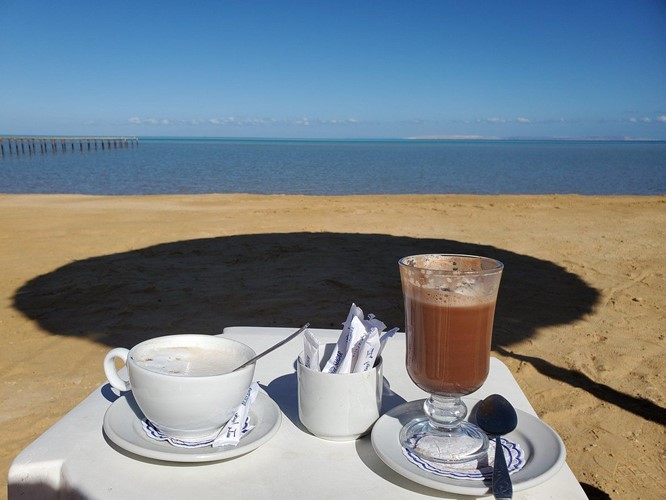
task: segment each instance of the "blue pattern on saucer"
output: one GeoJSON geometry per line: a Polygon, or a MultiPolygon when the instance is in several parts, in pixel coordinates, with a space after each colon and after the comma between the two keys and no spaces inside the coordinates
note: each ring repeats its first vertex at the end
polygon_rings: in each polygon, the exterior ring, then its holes
{"type": "MultiPolygon", "coordinates": [[[[467,480],[487,480],[492,478],[495,447],[495,442],[491,439],[487,455],[481,459],[458,464],[445,464],[428,461],[419,457],[412,452],[403,447],[402,450],[408,460],[423,470],[429,472],[442,476],[454,479],[467,480]]],[[[518,443],[509,440],[503,437],[501,441],[509,473],[512,474],[523,468],[526,463],[525,453],[518,443]]]]}
{"type": "MultiPolygon", "coordinates": [[[[143,418],[141,422],[143,429],[149,437],[161,441],[165,441],[174,446],[184,448],[199,448],[208,446],[212,446],[216,436],[207,440],[199,441],[184,440],[176,438],[170,437],[161,431],[151,422],[147,418],[143,418]]],[[[246,419],[241,431],[241,437],[245,435],[254,427],[250,425],[249,415],[246,419]]]]}

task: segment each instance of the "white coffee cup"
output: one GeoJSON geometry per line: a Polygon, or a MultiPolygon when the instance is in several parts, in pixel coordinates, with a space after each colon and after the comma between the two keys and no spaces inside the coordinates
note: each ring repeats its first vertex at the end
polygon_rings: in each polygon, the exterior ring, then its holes
{"type": "Polygon", "coordinates": [[[256,355],[254,350],[241,342],[218,336],[192,334],[183,334],[154,338],[138,344],[131,349],[117,348],[110,351],[105,357],[104,366],[105,375],[112,386],[120,391],[131,391],[140,409],[149,420],[163,432],[171,437],[187,440],[212,439],[232,416],[241,402],[253,380],[255,365],[251,364],[237,371],[233,370],[256,355]],[[127,367],[128,380],[123,380],[118,374],[115,361],[118,357],[127,367]]]}
{"type": "Polygon", "coordinates": [[[333,441],[345,441],[354,440],[368,433],[380,415],[383,387],[382,358],[378,359],[374,367],[368,371],[348,374],[326,373],[308,368],[302,363],[303,355],[298,358],[297,365],[299,418],[302,424],[314,435],[320,438],[333,441]]]}

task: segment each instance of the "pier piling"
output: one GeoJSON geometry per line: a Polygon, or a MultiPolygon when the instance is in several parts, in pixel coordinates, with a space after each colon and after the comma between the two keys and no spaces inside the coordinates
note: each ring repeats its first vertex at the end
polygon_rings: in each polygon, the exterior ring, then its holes
{"type": "Polygon", "coordinates": [[[87,151],[90,151],[94,145],[94,150],[98,150],[98,145],[103,150],[119,149],[134,147],[138,146],[138,137],[134,136],[125,136],[75,137],[35,136],[28,137],[6,136],[0,136],[0,156],[4,157],[7,152],[10,155],[25,156],[26,152],[30,155],[36,154],[36,148],[38,143],[40,148],[40,153],[44,154],[48,152],[57,153],[59,148],[62,153],[66,153],[69,146],[70,152],[75,152],[75,148],[77,143],[79,152],[84,152],[84,141],[87,146],[87,151]]]}

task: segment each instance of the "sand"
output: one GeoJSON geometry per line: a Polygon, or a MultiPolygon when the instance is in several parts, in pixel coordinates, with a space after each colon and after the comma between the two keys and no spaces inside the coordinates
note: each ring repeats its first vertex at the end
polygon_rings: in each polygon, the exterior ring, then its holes
{"type": "Polygon", "coordinates": [[[107,197],[60,195],[0,195],[0,256],[2,263],[0,322],[2,378],[0,424],[2,479],[6,484],[8,466],[18,453],[104,381],[100,362],[111,346],[130,346],[143,339],[166,333],[193,332],[216,333],[230,325],[295,326],[308,321],[315,327],[336,327],[344,319],[352,300],[393,327],[404,325],[396,259],[407,254],[427,252],[479,253],[502,259],[506,265],[497,312],[492,354],[506,362],[541,418],[558,432],[567,446],[568,463],[591,498],[662,498],[666,474],[665,300],[666,294],[666,197],[500,196],[381,196],[329,197],[230,195],[107,197]]]}

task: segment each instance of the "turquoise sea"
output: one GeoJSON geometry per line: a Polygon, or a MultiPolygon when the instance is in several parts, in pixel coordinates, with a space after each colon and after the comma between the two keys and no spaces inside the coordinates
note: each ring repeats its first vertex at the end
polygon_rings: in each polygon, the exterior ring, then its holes
{"type": "Polygon", "coordinates": [[[603,195],[645,195],[666,194],[666,142],[629,141],[479,140],[284,140],[193,138],[140,138],[138,147],[87,151],[72,150],[29,154],[4,154],[0,159],[0,193],[74,193],[104,195],[128,194],[211,193],[268,193],[321,195],[418,193],[537,194],[568,193],[603,195]]]}

